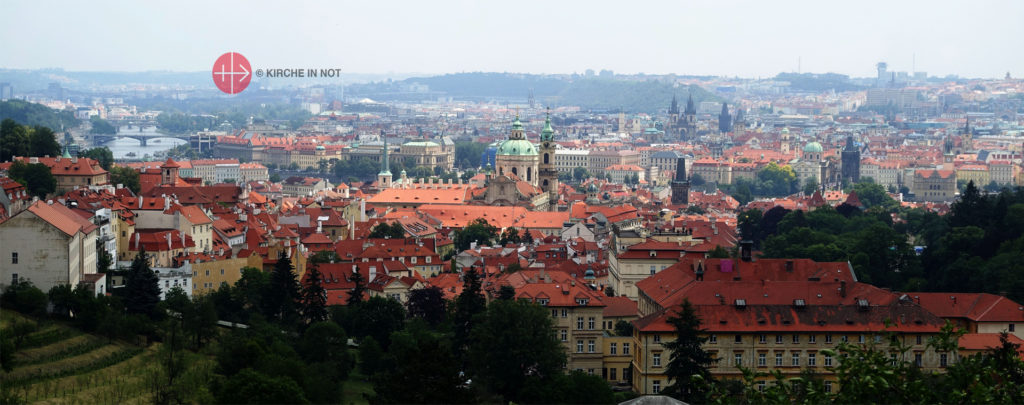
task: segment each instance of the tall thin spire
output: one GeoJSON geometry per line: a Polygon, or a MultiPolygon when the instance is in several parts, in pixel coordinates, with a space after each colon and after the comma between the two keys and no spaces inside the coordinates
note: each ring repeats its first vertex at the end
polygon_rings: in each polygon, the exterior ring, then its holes
{"type": "Polygon", "coordinates": [[[388,149],[386,133],[382,130],[381,135],[383,141],[382,168],[380,174],[384,174],[391,175],[389,168],[388,149]]]}

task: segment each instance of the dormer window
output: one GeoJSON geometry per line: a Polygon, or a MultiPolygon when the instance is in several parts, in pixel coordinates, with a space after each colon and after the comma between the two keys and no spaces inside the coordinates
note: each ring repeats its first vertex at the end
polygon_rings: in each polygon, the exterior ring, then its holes
{"type": "Polygon", "coordinates": [[[545,298],[539,298],[538,300],[537,298],[537,303],[542,306],[547,306],[549,302],[549,299],[545,298]]]}
{"type": "Polygon", "coordinates": [[[588,305],[589,299],[583,298],[577,298],[576,301],[577,305],[584,306],[588,305]]]}

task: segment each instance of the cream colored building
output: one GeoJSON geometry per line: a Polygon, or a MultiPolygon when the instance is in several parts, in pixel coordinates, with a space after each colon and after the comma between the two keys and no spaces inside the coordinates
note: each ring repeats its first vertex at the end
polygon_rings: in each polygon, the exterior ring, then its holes
{"type": "Polygon", "coordinates": [[[98,227],[59,203],[51,204],[37,200],[25,210],[0,224],[0,287],[5,287],[16,281],[30,281],[41,290],[45,292],[58,285],[77,286],[87,274],[95,274],[97,255],[96,241],[99,231],[98,227]]]}

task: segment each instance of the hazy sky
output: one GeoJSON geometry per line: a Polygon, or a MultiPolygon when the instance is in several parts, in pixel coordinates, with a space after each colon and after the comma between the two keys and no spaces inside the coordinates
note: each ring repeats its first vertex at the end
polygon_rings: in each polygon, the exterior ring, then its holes
{"type": "Polygon", "coordinates": [[[68,70],[138,71],[143,70],[208,71],[219,54],[233,50],[246,56],[254,68],[335,67],[357,73],[495,71],[542,73],[567,73],[606,69],[622,73],[671,73],[763,77],[796,70],[800,59],[802,72],[836,72],[857,76],[873,76],[875,62],[888,61],[890,70],[910,71],[916,53],[916,69],[934,75],[956,74],[974,77],[1024,76],[1024,1],[746,1],[479,1],[244,1],[195,1],[138,2],[3,0],[0,6],[0,68],[34,68],[59,67],[68,70]]]}

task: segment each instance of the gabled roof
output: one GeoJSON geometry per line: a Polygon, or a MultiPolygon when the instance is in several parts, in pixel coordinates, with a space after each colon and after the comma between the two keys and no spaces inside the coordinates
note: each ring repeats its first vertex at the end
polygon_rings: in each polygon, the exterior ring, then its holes
{"type": "Polygon", "coordinates": [[[27,210],[46,222],[60,230],[68,236],[72,236],[79,232],[86,233],[90,233],[97,227],[89,221],[63,205],[59,204],[49,204],[42,201],[38,201],[29,206],[27,210]]]}
{"type": "Polygon", "coordinates": [[[984,293],[954,293],[932,292],[906,292],[908,296],[930,311],[943,318],[964,318],[977,322],[1024,322],[1024,306],[1002,296],[984,293]]]}

